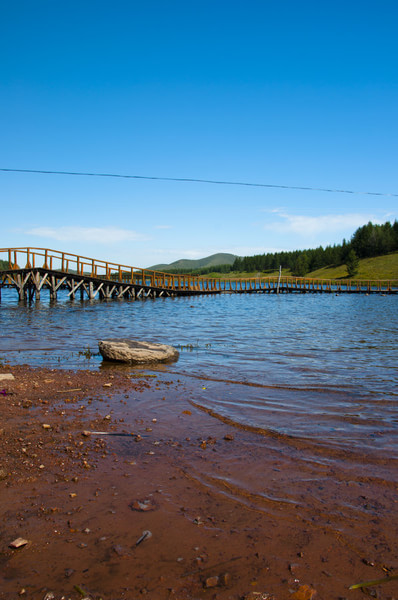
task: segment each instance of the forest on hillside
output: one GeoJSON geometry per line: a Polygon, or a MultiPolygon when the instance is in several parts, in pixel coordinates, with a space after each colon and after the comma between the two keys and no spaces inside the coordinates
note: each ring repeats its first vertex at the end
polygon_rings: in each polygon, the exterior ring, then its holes
{"type": "Polygon", "coordinates": [[[202,267],[197,269],[165,269],[168,273],[205,275],[214,272],[220,273],[241,272],[270,272],[278,270],[280,266],[284,269],[289,269],[294,276],[303,276],[308,273],[324,267],[347,265],[348,274],[354,276],[357,270],[359,259],[383,255],[398,251],[398,221],[393,223],[389,222],[380,225],[370,222],[356,230],[349,241],[343,240],[342,243],[324,247],[320,246],[314,249],[299,250],[274,253],[265,253],[260,255],[237,257],[232,265],[226,264],[222,265],[202,267]]]}
{"type": "Polygon", "coordinates": [[[324,247],[320,246],[314,249],[300,250],[241,257],[237,257],[231,268],[232,271],[266,271],[276,270],[281,266],[285,269],[290,269],[293,275],[302,276],[307,273],[326,266],[336,266],[353,262],[351,272],[355,273],[355,265],[359,259],[383,255],[391,252],[398,251],[398,221],[395,220],[393,224],[389,222],[379,225],[370,222],[356,230],[349,241],[344,240],[341,244],[324,247]]]}

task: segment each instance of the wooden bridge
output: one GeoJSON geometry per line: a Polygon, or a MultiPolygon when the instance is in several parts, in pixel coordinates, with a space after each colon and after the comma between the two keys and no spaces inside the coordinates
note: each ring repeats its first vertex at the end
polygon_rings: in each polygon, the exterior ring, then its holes
{"type": "Polygon", "coordinates": [[[56,300],[58,291],[67,289],[67,295],[73,300],[79,293],[81,298],[95,299],[128,298],[132,299],[205,294],[236,293],[369,293],[393,294],[398,293],[398,281],[327,280],[293,277],[264,277],[241,279],[200,277],[195,275],[178,275],[134,267],[80,256],[50,249],[21,247],[15,248],[0,249],[0,259],[4,267],[0,272],[0,300],[2,287],[10,287],[16,289],[20,300],[28,300],[39,299],[42,290],[49,290],[50,300],[56,300]]]}

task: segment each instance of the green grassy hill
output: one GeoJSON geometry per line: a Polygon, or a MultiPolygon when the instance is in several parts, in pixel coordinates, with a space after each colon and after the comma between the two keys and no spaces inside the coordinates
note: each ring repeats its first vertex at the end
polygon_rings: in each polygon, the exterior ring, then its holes
{"type": "MultiPolygon", "coordinates": [[[[361,259],[359,263],[359,269],[355,279],[378,280],[389,280],[393,279],[398,280],[398,253],[391,253],[391,254],[369,258],[361,259]]],[[[333,266],[320,269],[307,275],[309,277],[328,279],[347,278],[347,271],[345,265],[334,267],[333,266]]]]}
{"type": "MultiPolygon", "coordinates": [[[[398,252],[386,255],[363,259],[360,260],[358,274],[352,279],[377,280],[398,280],[398,252]]],[[[345,265],[325,267],[306,274],[307,278],[334,279],[348,279],[347,270],[345,265]]],[[[278,270],[263,272],[231,272],[226,274],[214,272],[203,276],[205,277],[212,278],[245,278],[268,277],[278,277],[278,270]]],[[[292,275],[289,269],[283,269],[282,276],[290,276],[292,275]]]]}
{"type": "Polygon", "coordinates": [[[178,269],[187,269],[192,270],[214,266],[225,265],[231,265],[234,263],[236,256],[232,254],[224,253],[219,253],[200,259],[195,260],[191,259],[181,259],[169,264],[158,264],[147,268],[154,270],[165,270],[163,271],[178,269]]]}

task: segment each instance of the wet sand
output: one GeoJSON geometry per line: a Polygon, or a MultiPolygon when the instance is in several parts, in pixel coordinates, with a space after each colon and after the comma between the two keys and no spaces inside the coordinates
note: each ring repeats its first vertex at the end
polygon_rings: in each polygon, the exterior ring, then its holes
{"type": "MultiPolygon", "coordinates": [[[[370,477],[368,460],[354,469],[340,455],[319,449],[318,456],[305,440],[287,440],[238,427],[198,407],[198,400],[208,382],[163,372],[148,374],[128,370],[68,371],[4,366],[0,373],[13,373],[14,381],[0,381],[1,424],[0,429],[0,598],[111,599],[245,599],[305,600],[310,597],[326,600],[363,598],[362,590],[347,590],[351,584],[381,578],[398,570],[396,542],[397,524],[397,497],[389,461],[375,460],[370,477]],[[28,542],[16,550],[8,545],[19,537],[28,542]]],[[[398,597],[398,581],[370,587],[369,593],[383,600],[398,597]]]]}

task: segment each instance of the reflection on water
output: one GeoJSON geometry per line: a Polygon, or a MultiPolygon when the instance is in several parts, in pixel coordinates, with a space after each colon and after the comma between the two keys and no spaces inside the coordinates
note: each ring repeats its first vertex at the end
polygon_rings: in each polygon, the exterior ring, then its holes
{"type": "Polygon", "coordinates": [[[220,416],[248,426],[299,438],[311,438],[338,448],[360,448],[393,455],[395,434],[398,422],[397,397],[397,297],[309,295],[302,296],[229,295],[136,301],[96,301],[71,302],[61,293],[57,302],[51,305],[43,294],[41,302],[26,305],[18,303],[16,292],[3,289],[0,310],[0,358],[16,363],[66,368],[100,368],[101,359],[97,354],[99,338],[128,337],[167,343],[181,348],[179,363],[167,367],[170,371],[206,377],[210,382],[198,399],[200,404],[220,416]]]}

